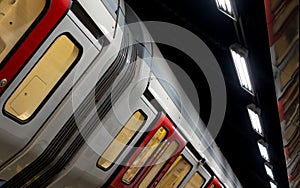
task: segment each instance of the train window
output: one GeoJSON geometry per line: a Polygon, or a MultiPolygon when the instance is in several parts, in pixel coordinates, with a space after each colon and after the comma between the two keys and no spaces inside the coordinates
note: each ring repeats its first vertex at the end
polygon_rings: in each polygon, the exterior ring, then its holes
{"type": "Polygon", "coordinates": [[[199,173],[195,173],[185,186],[187,188],[198,188],[202,187],[203,183],[204,185],[205,180],[199,173]]]}
{"type": "Polygon", "coordinates": [[[46,5],[46,0],[1,0],[0,3],[0,65],[3,60],[16,44],[32,24],[42,12],[46,5]]]}
{"type": "Polygon", "coordinates": [[[297,11],[297,15],[293,14],[293,15],[291,18],[291,20],[287,21],[286,25],[283,31],[280,35],[280,37],[276,42],[274,45],[276,57],[277,57],[277,64],[281,63],[284,58],[291,49],[292,47],[296,42],[298,38],[298,31],[299,15],[299,11],[297,11]]]}
{"type": "Polygon", "coordinates": [[[288,57],[290,58],[281,70],[280,73],[280,83],[281,89],[285,88],[288,84],[293,76],[294,76],[299,69],[299,50],[294,50],[294,51],[291,56],[288,57]]]}
{"type": "Polygon", "coordinates": [[[216,186],[217,185],[213,184],[212,185],[211,184],[209,188],[215,188],[216,186]]]}
{"type": "Polygon", "coordinates": [[[177,157],[177,158],[166,173],[162,178],[157,185],[158,188],[162,188],[166,186],[164,185],[168,185],[168,187],[178,187],[179,185],[186,176],[192,167],[190,163],[181,155],[177,157]]]}
{"type": "Polygon", "coordinates": [[[271,12],[275,12],[276,10],[280,4],[281,3],[283,2],[280,0],[272,0],[270,1],[271,5],[271,12]]]}
{"type": "Polygon", "coordinates": [[[146,176],[143,180],[139,186],[139,187],[143,188],[144,187],[148,187],[150,183],[151,183],[158,173],[169,159],[171,158],[174,153],[175,153],[179,146],[179,144],[177,141],[173,141],[171,144],[167,145],[166,141],[160,148],[163,148],[161,149],[159,149],[154,155],[154,156],[158,156],[159,158],[155,165],[154,165],[146,176]],[[166,148],[166,149],[162,149],[164,148],[166,148]],[[163,154],[160,154],[161,153],[163,154]]]}
{"type": "Polygon", "coordinates": [[[167,131],[164,127],[160,127],[145,147],[140,153],[134,161],[130,168],[125,172],[122,178],[122,181],[128,184],[130,184],[133,179],[135,178],[139,171],[146,163],[150,158],[156,149],[166,136],[167,135],[167,131]]]}
{"type": "Polygon", "coordinates": [[[105,170],[109,169],[121,153],[125,147],[135,135],[137,132],[141,127],[145,121],[146,120],[146,116],[142,113],[140,111],[136,111],[127,122],[120,132],[117,135],[113,141],[105,151],[101,157],[99,159],[97,165],[101,168],[105,170]]]}
{"type": "Polygon", "coordinates": [[[77,44],[75,44],[65,33],[56,39],[41,58],[30,72],[21,83],[8,100],[5,105],[5,111],[19,120],[24,121],[28,120],[34,113],[37,109],[43,102],[59,81],[68,70],[76,61],[79,56],[80,50],[77,44]]]}

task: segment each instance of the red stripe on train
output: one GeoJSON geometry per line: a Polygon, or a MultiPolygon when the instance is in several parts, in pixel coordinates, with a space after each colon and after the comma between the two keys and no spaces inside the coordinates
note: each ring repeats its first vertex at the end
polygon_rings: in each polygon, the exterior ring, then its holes
{"type": "Polygon", "coordinates": [[[7,83],[5,87],[0,88],[0,95],[4,91],[15,76],[29,59],[57,24],[65,14],[68,9],[69,9],[71,1],[69,0],[51,0],[49,8],[45,14],[29,35],[19,47],[17,50],[0,71],[0,80],[7,79],[7,83]]]}

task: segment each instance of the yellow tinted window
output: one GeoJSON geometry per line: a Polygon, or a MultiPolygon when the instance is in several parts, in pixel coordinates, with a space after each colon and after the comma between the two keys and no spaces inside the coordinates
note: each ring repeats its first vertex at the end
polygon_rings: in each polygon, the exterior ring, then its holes
{"type": "Polygon", "coordinates": [[[5,111],[9,113],[14,116],[20,120],[26,120],[30,118],[54,87],[68,69],[75,61],[79,54],[79,48],[65,35],[60,35],[45,53],[41,59],[37,63],[33,69],[29,73],[7,101],[5,107],[5,111]]]}
{"type": "Polygon", "coordinates": [[[125,147],[133,137],[143,124],[145,120],[145,116],[140,112],[137,112],[133,114],[133,115],[118,134],[113,141],[105,151],[101,157],[99,158],[98,163],[99,166],[105,169],[108,169],[113,163],[117,158],[125,147]]]}
{"type": "Polygon", "coordinates": [[[157,185],[158,188],[174,187],[178,187],[179,185],[191,169],[191,165],[189,163],[183,156],[179,156],[174,162],[166,173],[157,185]]]}
{"type": "Polygon", "coordinates": [[[293,19],[289,21],[287,25],[283,31],[280,37],[276,42],[274,46],[277,59],[277,64],[281,63],[282,61],[291,49],[292,47],[299,38],[298,30],[299,16],[299,11],[298,14],[293,16],[293,19]]]}
{"type": "Polygon", "coordinates": [[[165,128],[161,127],[160,127],[142,151],[134,161],[130,168],[126,171],[122,178],[122,179],[125,183],[130,184],[131,182],[136,176],[141,168],[145,165],[148,160],[165,137],[167,135],[167,131],[165,128]]]}
{"type": "Polygon", "coordinates": [[[160,149],[153,155],[159,158],[155,165],[152,168],[143,180],[139,186],[139,187],[143,188],[148,186],[153,180],[165,164],[172,156],[176,151],[179,145],[176,141],[174,141],[169,145],[165,143],[160,147],[160,149]]]}
{"type": "Polygon", "coordinates": [[[6,56],[18,41],[40,14],[44,8],[46,4],[46,0],[1,0],[0,3],[0,64],[6,56]]]}
{"type": "Polygon", "coordinates": [[[199,188],[204,184],[205,180],[199,173],[195,173],[185,186],[187,188],[199,188]]]}
{"type": "Polygon", "coordinates": [[[282,1],[280,0],[272,0],[270,1],[271,3],[271,11],[274,12],[276,11],[276,9],[278,6],[282,1]]]}

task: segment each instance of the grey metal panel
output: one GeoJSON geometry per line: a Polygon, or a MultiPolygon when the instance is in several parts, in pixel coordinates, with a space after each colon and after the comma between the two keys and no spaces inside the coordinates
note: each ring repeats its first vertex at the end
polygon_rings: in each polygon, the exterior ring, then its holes
{"type": "Polygon", "coordinates": [[[0,121],[2,125],[0,128],[0,147],[7,152],[0,152],[0,164],[2,164],[25,146],[34,136],[41,127],[41,126],[45,121],[53,112],[60,102],[73,86],[88,67],[90,64],[85,62],[92,62],[93,60],[99,52],[91,43],[74,24],[70,18],[66,16],[57,27],[51,34],[36,53],[29,61],[21,72],[17,76],[10,86],[3,95],[0,104],[3,107],[5,103],[15,89],[40,58],[49,46],[57,37],[63,33],[68,32],[79,42],[83,49],[83,53],[78,63],[67,76],[41,109],[39,109],[35,117],[26,124],[21,125],[8,117],[1,113],[0,117],[0,121]]]}
{"type": "Polygon", "coordinates": [[[182,112],[184,116],[189,116],[198,126],[200,128],[204,127],[204,123],[202,121],[199,117],[199,115],[195,109],[193,104],[190,101],[173,72],[169,65],[163,57],[161,53],[156,45],[153,45],[153,54],[154,60],[153,58],[151,70],[155,76],[159,81],[164,90],[166,90],[168,94],[180,112],[182,112]],[[188,114],[184,114],[184,113],[188,112],[188,114]]]}
{"type": "Polygon", "coordinates": [[[116,15],[117,10],[119,5],[118,0],[101,0],[102,2],[106,7],[112,16],[116,19],[117,16],[116,15]]]}
{"type": "Polygon", "coordinates": [[[161,84],[159,80],[163,80],[171,84],[175,89],[176,87],[179,98],[184,101],[183,105],[189,104],[188,100],[185,96],[179,84],[171,71],[166,64],[163,59],[159,59],[159,61],[153,62],[152,71],[154,73],[151,77],[148,89],[156,99],[173,121],[174,121],[178,128],[182,133],[191,143],[199,153],[207,159],[207,162],[214,171],[221,181],[228,187],[242,187],[222,154],[217,147],[214,141],[210,135],[203,131],[204,129],[204,125],[200,119],[198,124],[194,124],[195,122],[193,118],[196,114],[194,108],[193,110],[192,105],[188,106],[184,106],[184,108],[178,109],[178,106],[170,99],[168,94],[161,84]],[[158,74],[157,73],[161,76],[158,78],[154,74],[158,74]],[[188,113],[186,117],[184,113],[188,113]]]}
{"type": "Polygon", "coordinates": [[[126,4],[125,8],[126,12],[126,22],[133,35],[134,36],[136,41],[143,44],[149,53],[152,55],[153,52],[152,45],[150,42],[154,41],[153,40],[147,29],[143,23],[131,8],[126,4]]]}
{"type": "MultiPolygon", "coordinates": [[[[108,45],[103,48],[100,54],[97,52],[95,55],[99,54],[94,60],[92,64],[86,62],[92,62],[93,54],[90,54],[88,49],[86,52],[83,59],[77,65],[71,73],[72,77],[71,76],[70,81],[62,85],[67,88],[74,86],[73,87],[72,92],[67,95],[64,100],[60,105],[58,109],[52,114],[50,118],[45,124],[43,129],[24,151],[13,161],[9,165],[1,169],[0,174],[0,178],[5,179],[10,179],[13,175],[17,173],[16,168],[20,169],[20,165],[30,164],[36,157],[40,155],[47,146],[65,123],[70,117],[78,107],[86,96],[93,90],[94,86],[99,78],[103,75],[110,66],[117,56],[117,53],[120,49],[121,43],[123,36],[122,30],[117,30],[115,40],[108,45]]],[[[44,114],[41,114],[41,118],[44,117],[48,117],[44,114]]],[[[74,29],[74,25],[68,25],[73,29],[74,29]]],[[[65,97],[60,92],[60,97],[65,97]]],[[[25,167],[26,166],[21,166],[21,169],[25,167]]],[[[78,31],[79,34],[83,35],[83,34],[78,31]]],[[[91,48],[94,49],[93,44],[91,48]]],[[[53,100],[52,103],[48,102],[53,105],[53,100]]],[[[26,126],[30,128],[32,126],[26,126]]],[[[65,19],[69,20],[68,18],[65,19]]]]}
{"type": "Polygon", "coordinates": [[[102,1],[98,0],[78,0],[78,1],[99,28],[102,31],[109,41],[112,41],[114,37],[115,28],[116,20],[109,12],[105,6],[102,1]]]}
{"type": "Polygon", "coordinates": [[[81,22],[72,11],[69,11],[68,13],[68,17],[73,21],[82,32],[95,46],[99,51],[102,49],[102,46],[98,39],[96,39],[93,35],[81,22]]]}
{"type": "Polygon", "coordinates": [[[193,167],[187,176],[184,180],[180,185],[180,187],[184,187],[188,182],[194,174],[198,172],[205,180],[204,184],[201,186],[203,187],[207,184],[211,177],[211,176],[198,162],[191,152],[186,148],[182,151],[181,155],[182,154],[193,166],[193,167]]]}
{"type": "MultiPolygon", "coordinates": [[[[120,130],[133,113],[128,111],[123,112],[121,117],[116,113],[112,110],[109,117],[103,122],[103,125],[99,126],[97,130],[95,130],[93,134],[88,141],[88,145],[77,154],[76,158],[73,159],[68,167],[57,176],[58,178],[48,187],[58,187],[65,186],[76,187],[80,187],[79,185],[91,184],[90,188],[91,187],[98,187],[103,185],[110,178],[112,174],[127,155],[130,151],[131,147],[129,147],[125,150],[124,150],[115,163],[108,171],[104,171],[96,166],[96,164],[100,156],[105,150],[109,145],[120,130]],[[83,177],[82,174],[86,174],[83,177]]],[[[134,138],[131,143],[132,146],[137,142],[142,134],[155,118],[155,115],[140,98],[133,107],[132,111],[141,110],[147,115],[147,120],[140,132],[134,138]]],[[[127,108],[122,105],[118,106],[118,105],[114,107],[120,109],[127,108]]]]}
{"type": "Polygon", "coordinates": [[[119,2],[119,7],[125,15],[126,14],[127,14],[125,10],[125,2],[122,0],[118,0],[119,2]]]}
{"type": "MultiPolygon", "coordinates": [[[[142,110],[147,116],[147,121],[140,131],[132,141],[132,145],[137,142],[142,134],[156,117],[157,111],[153,111],[143,99],[142,95],[148,83],[148,76],[150,73],[150,69],[146,63],[141,59],[139,59],[135,62],[137,66],[134,79],[127,89],[122,94],[113,107],[109,114],[103,119],[102,123],[87,140],[87,144],[81,149],[71,162],[69,166],[57,176],[58,178],[49,186],[54,187],[65,185],[76,187],[80,185],[88,184],[92,187],[103,185],[112,174],[127,155],[130,151],[130,147],[125,150],[117,160],[115,165],[112,166],[108,171],[104,171],[97,167],[96,164],[99,157],[105,150],[117,134],[135,111],[142,110]],[[86,174],[83,176],[79,175],[81,174],[86,174]]],[[[120,81],[117,79],[116,83],[120,81]]]]}
{"type": "Polygon", "coordinates": [[[116,30],[122,30],[124,33],[125,26],[127,30],[128,29],[126,24],[125,23],[125,17],[121,9],[118,9],[117,13],[118,15],[118,19],[116,23],[116,27],[115,25],[116,30]]]}

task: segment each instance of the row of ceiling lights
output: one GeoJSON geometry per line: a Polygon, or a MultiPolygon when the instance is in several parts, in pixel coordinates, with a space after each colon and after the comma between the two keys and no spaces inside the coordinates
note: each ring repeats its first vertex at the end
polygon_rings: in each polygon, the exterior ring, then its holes
{"type": "MultiPolygon", "coordinates": [[[[257,141],[259,151],[262,157],[265,161],[264,166],[266,173],[270,178],[270,188],[277,188],[277,183],[275,180],[273,172],[273,167],[271,164],[270,157],[268,151],[268,144],[264,140],[264,135],[261,122],[260,117],[261,110],[253,104],[249,104],[247,108],[250,120],[253,130],[263,138],[257,141]]],[[[247,49],[243,47],[239,44],[234,44],[229,47],[230,51],[239,80],[241,87],[249,93],[254,96],[255,96],[253,87],[251,82],[250,71],[249,65],[247,61],[248,57],[248,53],[247,49]]],[[[239,20],[235,3],[233,0],[215,0],[218,8],[221,12],[228,16],[236,22],[241,20],[239,20]]]]}

